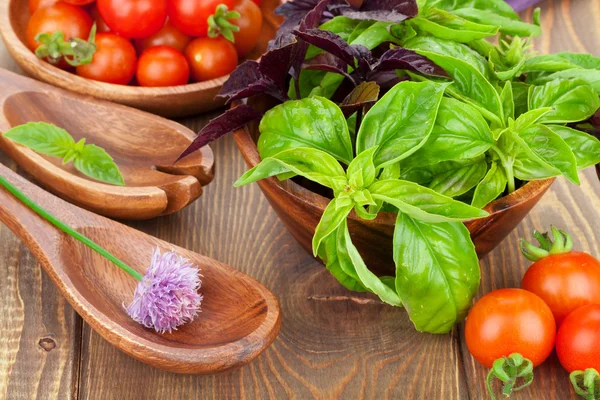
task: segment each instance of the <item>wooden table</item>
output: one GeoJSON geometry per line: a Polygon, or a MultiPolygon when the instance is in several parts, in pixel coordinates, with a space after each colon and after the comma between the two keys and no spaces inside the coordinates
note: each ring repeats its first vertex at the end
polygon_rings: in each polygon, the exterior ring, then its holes
{"type": "MultiPolygon", "coordinates": [[[[277,218],[256,185],[234,189],[232,184],[246,169],[230,135],[212,145],[216,158],[216,178],[199,201],[178,214],[132,225],[150,234],[225,262],[255,277],[273,291],[280,301],[283,321],[279,337],[266,352],[248,366],[225,375],[200,377],[176,375],[148,367],[119,352],[90,329],[59,294],[27,249],[5,226],[0,227],[0,399],[61,398],[102,399],[280,399],[290,398],[305,399],[486,399],[484,384],[486,371],[473,360],[464,346],[463,326],[457,326],[451,334],[437,336],[417,333],[402,309],[383,305],[372,297],[354,294],[343,289],[319,262],[303,251],[277,218]]],[[[517,239],[536,228],[543,229],[555,224],[571,232],[579,249],[600,255],[600,183],[591,168],[583,173],[581,187],[576,187],[561,178],[519,227],[494,251],[481,261],[482,275],[481,294],[497,288],[516,287],[529,263],[518,252],[517,239]]],[[[600,0],[551,0],[543,3],[542,19],[545,35],[535,42],[541,52],[571,51],[588,52],[600,56],[600,0]]],[[[554,355],[537,370],[533,386],[515,395],[515,399],[575,399],[564,373],[554,355]]],[[[197,131],[215,113],[181,121],[197,131]]],[[[4,48],[0,47],[0,67],[19,71],[4,48]]],[[[6,156],[0,153],[0,163],[14,165],[6,156]]]]}

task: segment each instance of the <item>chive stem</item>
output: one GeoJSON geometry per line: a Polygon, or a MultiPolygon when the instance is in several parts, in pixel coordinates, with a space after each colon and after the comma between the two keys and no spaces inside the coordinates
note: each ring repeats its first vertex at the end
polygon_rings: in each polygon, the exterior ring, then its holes
{"type": "Polygon", "coordinates": [[[105,249],[84,235],[78,232],[55,217],[49,212],[40,206],[22,192],[2,176],[0,176],[0,184],[24,204],[50,223],[60,230],[84,244],[113,263],[139,281],[141,281],[143,277],[141,274],[129,266],[105,249]]]}

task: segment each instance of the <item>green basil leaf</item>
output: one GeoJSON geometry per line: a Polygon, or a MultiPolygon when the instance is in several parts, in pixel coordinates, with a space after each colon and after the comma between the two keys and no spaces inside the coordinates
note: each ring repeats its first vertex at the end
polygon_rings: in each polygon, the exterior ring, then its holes
{"type": "Polygon", "coordinates": [[[353,203],[347,204],[339,204],[341,200],[336,198],[331,201],[326,208],[316,228],[312,241],[312,245],[314,256],[317,256],[322,240],[335,231],[347,217],[354,205],[353,203]]]}
{"type": "Polygon", "coordinates": [[[288,149],[303,147],[311,147],[327,153],[348,165],[353,158],[352,145],[346,121],[342,112],[336,104],[324,98],[317,97],[293,101],[289,101],[275,107],[267,112],[262,119],[260,125],[260,136],[258,142],[258,149],[262,158],[266,159],[288,149]]]}
{"type": "Polygon", "coordinates": [[[372,196],[375,200],[380,200],[396,207],[402,212],[422,221],[433,223],[453,221],[461,221],[484,217],[488,215],[486,212],[440,194],[431,189],[424,187],[412,182],[397,180],[382,180],[374,183],[369,189],[372,196]]]}
{"type": "Polygon", "coordinates": [[[39,122],[32,122],[14,127],[6,131],[3,136],[21,145],[31,149],[38,153],[49,156],[62,158],[66,156],[69,151],[73,149],[75,145],[75,141],[67,131],[49,123],[39,122]]]}
{"type": "Polygon", "coordinates": [[[519,117],[519,116],[528,111],[528,97],[530,85],[526,83],[522,82],[512,82],[513,99],[515,106],[515,118],[519,117]]]}
{"type": "Polygon", "coordinates": [[[374,159],[375,168],[381,168],[397,162],[413,153],[426,142],[431,132],[446,85],[429,82],[401,82],[395,86],[374,105],[365,116],[357,136],[357,153],[361,153],[367,149],[378,146],[374,159]]]}
{"type": "Polygon", "coordinates": [[[562,138],[572,151],[577,162],[577,168],[582,169],[600,163],[600,140],[584,132],[563,126],[555,125],[548,125],[547,127],[562,138]]]}
{"type": "Polygon", "coordinates": [[[416,166],[409,164],[410,159],[404,160],[402,163],[402,170],[399,179],[417,183],[423,186],[428,186],[433,180],[437,176],[451,170],[456,170],[466,166],[468,166],[478,161],[482,157],[475,157],[477,158],[450,160],[423,166],[416,166]]]}
{"type": "Polygon", "coordinates": [[[417,330],[432,333],[448,333],[458,321],[465,319],[473,298],[477,292],[480,280],[480,272],[478,258],[468,230],[462,223],[446,223],[434,224],[424,223],[399,212],[394,233],[394,258],[396,265],[396,290],[402,302],[417,330]]]}
{"type": "Polygon", "coordinates": [[[507,2],[503,0],[435,0],[429,4],[429,5],[444,9],[448,11],[452,11],[459,9],[470,8],[482,10],[486,10],[513,20],[519,20],[519,16],[507,2]]]}
{"type": "Polygon", "coordinates": [[[517,131],[521,131],[526,129],[538,122],[543,116],[554,110],[550,107],[545,107],[543,108],[539,108],[531,110],[523,114],[518,117],[514,124],[514,129],[517,131]]]}
{"type": "Polygon", "coordinates": [[[358,292],[365,292],[368,290],[358,281],[359,279],[351,260],[347,254],[346,249],[338,248],[338,241],[339,229],[324,239],[319,250],[319,256],[324,262],[328,271],[345,287],[350,290],[358,292]]]}
{"type": "Polygon", "coordinates": [[[283,151],[271,157],[265,159],[259,164],[242,175],[233,185],[237,187],[249,184],[268,177],[285,173],[291,172],[330,188],[337,192],[344,190],[347,183],[344,169],[334,157],[327,153],[313,148],[295,148],[283,151]]]}
{"type": "Polygon", "coordinates": [[[454,96],[477,107],[483,116],[491,122],[502,125],[502,120],[498,117],[502,115],[502,108],[499,96],[493,85],[477,70],[465,61],[448,56],[417,50],[418,53],[428,58],[446,71],[454,80],[452,86],[448,88],[448,92],[454,96]]]}
{"type": "Polygon", "coordinates": [[[426,143],[410,157],[406,160],[406,164],[412,167],[435,164],[442,161],[472,158],[480,155],[487,151],[494,143],[493,137],[488,124],[478,111],[473,106],[451,98],[443,98],[440,105],[434,127],[426,143]]]}
{"type": "Polygon", "coordinates": [[[349,257],[360,280],[361,284],[365,286],[368,290],[375,294],[384,302],[396,306],[402,306],[402,302],[394,290],[381,281],[382,280],[369,270],[365,264],[361,256],[356,248],[352,243],[346,220],[344,220],[338,229],[339,229],[341,234],[338,235],[338,248],[346,250],[349,257]]]}
{"type": "Polygon", "coordinates": [[[324,98],[329,99],[334,95],[338,88],[345,79],[343,75],[331,72],[326,72],[317,86],[313,88],[308,97],[320,97],[324,98]]]}
{"type": "MultiPolygon", "coordinates": [[[[318,87],[321,83],[324,77],[327,73],[326,71],[314,70],[309,70],[305,69],[301,71],[299,78],[300,95],[300,99],[309,97],[315,87],[318,87]]],[[[295,83],[294,85],[293,79],[289,84],[288,96],[292,99],[297,99],[295,83]]]]}
{"type": "Polygon", "coordinates": [[[542,86],[531,86],[529,93],[529,109],[533,109],[547,107],[552,107],[554,110],[546,114],[539,122],[562,123],[566,123],[582,121],[593,115],[600,106],[600,100],[598,95],[592,87],[584,81],[578,80],[554,80],[542,86]]]}
{"type": "Polygon", "coordinates": [[[377,172],[374,165],[373,160],[374,155],[378,147],[373,147],[373,148],[366,150],[361,153],[352,161],[348,167],[347,172],[348,181],[351,188],[355,190],[370,186],[375,180],[377,172]]]}
{"type": "Polygon", "coordinates": [[[466,193],[470,190],[478,185],[486,175],[488,167],[487,163],[483,157],[478,161],[454,170],[449,170],[441,174],[437,175],[429,185],[429,188],[443,195],[454,198],[466,193]]]}
{"type": "Polygon", "coordinates": [[[351,35],[355,30],[358,25],[359,25],[360,21],[349,18],[344,16],[335,16],[335,17],[321,25],[320,29],[332,32],[336,34],[346,41],[348,41],[351,35]]]}
{"type": "MultiPolygon", "coordinates": [[[[510,81],[506,81],[500,95],[500,101],[501,101],[504,118],[507,124],[510,119],[515,120],[515,104],[513,94],[512,84],[510,81]]],[[[497,136],[493,138],[497,140],[497,136]]]]}
{"type": "Polygon", "coordinates": [[[589,69],[600,69],[600,58],[586,53],[559,52],[555,55],[569,62],[582,68],[589,69]]]}
{"type": "Polygon", "coordinates": [[[424,51],[452,57],[464,61],[473,67],[484,76],[488,77],[490,72],[487,65],[486,59],[466,45],[448,40],[446,40],[429,36],[418,36],[404,43],[404,47],[408,49],[424,51]]]}
{"type": "Polygon", "coordinates": [[[557,79],[561,80],[576,79],[583,81],[587,83],[598,93],[600,93],[600,70],[592,69],[571,68],[566,70],[556,72],[549,75],[540,77],[536,79],[532,82],[533,84],[540,85],[553,80],[557,79]]]}
{"type": "Polygon", "coordinates": [[[92,145],[85,145],[73,160],[73,164],[77,170],[94,179],[111,184],[121,186],[126,185],[118,167],[111,156],[103,149],[95,145],[91,144],[92,145]]]}
{"type": "Polygon", "coordinates": [[[429,9],[424,17],[418,17],[410,19],[409,22],[420,30],[439,38],[465,43],[484,38],[497,35],[498,30],[498,26],[485,25],[472,22],[445,11],[434,8],[429,9]]]}
{"type": "Polygon", "coordinates": [[[455,14],[469,20],[482,24],[499,26],[500,32],[511,36],[528,37],[530,36],[537,37],[541,35],[541,28],[536,25],[527,23],[497,14],[487,9],[463,8],[451,11],[455,14]]]}
{"type": "Polygon", "coordinates": [[[505,190],[507,185],[507,179],[502,167],[495,162],[492,162],[491,166],[484,178],[477,186],[474,193],[471,205],[478,208],[482,208],[499,197],[505,190]]]}
{"type": "Polygon", "coordinates": [[[349,39],[349,44],[354,45],[363,45],[371,50],[374,49],[383,43],[389,42],[394,43],[399,43],[398,38],[394,37],[390,32],[390,22],[375,22],[363,31],[358,34],[354,32],[349,39]]]}
{"type": "Polygon", "coordinates": [[[558,54],[546,54],[532,57],[526,60],[523,68],[523,72],[544,71],[553,72],[560,71],[573,68],[578,68],[578,65],[575,64],[562,57],[558,54]]]}
{"type": "Polygon", "coordinates": [[[569,147],[559,135],[555,133],[545,125],[536,124],[518,133],[518,137],[522,140],[521,145],[525,144],[526,148],[532,152],[547,164],[559,170],[568,179],[575,184],[579,184],[579,180],[577,172],[577,162],[573,153],[569,147]]]}

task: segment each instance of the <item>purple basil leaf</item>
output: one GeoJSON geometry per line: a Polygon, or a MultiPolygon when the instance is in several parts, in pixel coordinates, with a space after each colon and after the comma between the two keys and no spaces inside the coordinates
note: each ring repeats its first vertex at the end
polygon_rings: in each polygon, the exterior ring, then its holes
{"type": "Polygon", "coordinates": [[[270,79],[263,77],[260,71],[260,65],[255,61],[247,61],[242,64],[231,74],[229,78],[224,84],[217,97],[226,99],[226,103],[230,103],[233,101],[251,97],[260,94],[267,94],[283,102],[288,99],[285,91],[277,83],[270,79]]]}
{"type": "Polygon", "coordinates": [[[262,57],[259,64],[259,70],[262,76],[269,79],[277,84],[285,93],[287,89],[287,80],[291,63],[292,63],[296,45],[298,44],[294,43],[289,45],[269,51],[264,55],[262,57]]]}
{"type": "Polygon", "coordinates": [[[177,158],[176,162],[205,146],[211,142],[224,135],[233,131],[240,129],[249,123],[262,117],[262,114],[247,105],[243,104],[228,110],[220,116],[212,120],[199,132],[197,137],[183,153],[177,158]]]}
{"type": "Polygon", "coordinates": [[[353,77],[347,72],[348,65],[342,60],[336,57],[330,53],[321,53],[314,57],[310,59],[305,61],[302,68],[309,70],[319,70],[324,71],[331,72],[342,75],[349,79],[355,86],[355,81],[353,77]]]}
{"type": "Polygon", "coordinates": [[[362,4],[358,9],[352,8],[347,8],[342,10],[342,14],[350,18],[360,20],[373,20],[394,23],[398,23],[407,19],[414,17],[418,14],[418,8],[415,0],[364,0],[362,4]]]}
{"type": "Polygon", "coordinates": [[[374,82],[364,82],[359,85],[345,98],[340,107],[343,112],[345,117],[347,118],[362,108],[372,106],[379,99],[380,87],[374,82]]]}
{"type": "Polygon", "coordinates": [[[401,69],[422,73],[426,75],[431,75],[443,77],[449,77],[446,71],[425,57],[416,53],[414,51],[402,48],[395,48],[389,50],[382,55],[374,69],[376,71],[387,71],[401,69]]]}
{"type": "Polygon", "coordinates": [[[390,71],[380,71],[373,73],[370,77],[370,81],[377,83],[380,87],[381,93],[386,93],[391,89],[397,84],[401,82],[409,79],[410,78],[406,75],[399,77],[395,70],[390,71]]]}
{"type": "Polygon", "coordinates": [[[298,37],[306,42],[315,46],[337,57],[352,67],[356,67],[356,61],[358,61],[360,68],[364,70],[370,70],[369,63],[373,60],[369,49],[363,46],[354,46],[350,45],[339,36],[332,32],[319,29],[310,29],[304,32],[298,31],[294,32],[298,37]]]}
{"type": "Polygon", "coordinates": [[[507,3],[512,6],[515,11],[516,12],[520,12],[540,2],[542,0],[507,0],[507,3]]]}

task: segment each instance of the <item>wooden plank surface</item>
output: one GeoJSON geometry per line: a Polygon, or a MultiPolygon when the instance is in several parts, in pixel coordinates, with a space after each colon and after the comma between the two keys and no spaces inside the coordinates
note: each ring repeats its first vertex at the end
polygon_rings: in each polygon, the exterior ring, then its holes
{"type": "MultiPolygon", "coordinates": [[[[170,374],[144,365],[120,353],[84,324],[57,292],[26,249],[6,227],[0,227],[0,399],[163,399],[268,399],[485,399],[485,369],[475,363],[464,346],[462,325],[449,334],[436,336],[416,333],[403,310],[383,305],[372,297],[351,293],[340,287],[324,268],[300,248],[275,215],[255,184],[234,190],[232,184],[246,169],[231,137],[215,142],[216,178],[199,201],[176,215],[133,224],[137,228],[158,237],[225,262],[257,278],[273,291],[280,300],[283,320],[280,336],[265,353],[249,365],[237,371],[217,376],[199,377],[170,374]]],[[[546,228],[551,222],[572,232],[579,249],[600,255],[600,183],[590,168],[583,174],[581,187],[576,187],[560,178],[528,217],[501,245],[482,261],[482,294],[497,288],[517,286],[528,263],[517,253],[517,239],[535,228],[546,228]]],[[[600,57],[600,0],[549,0],[541,4],[545,35],[535,42],[541,52],[572,51],[589,52],[600,57]]],[[[532,387],[516,395],[514,399],[575,399],[567,381],[567,376],[553,357],[536,371],[536,379],[532,387]]],[[[182,121],[196,131],[216,113],[182,121]]],[[[18,70],[4,48],[0,43],[0,67],[18,70]]],[[[13,164],[1,153],[0,163],[13,164]]]]}

